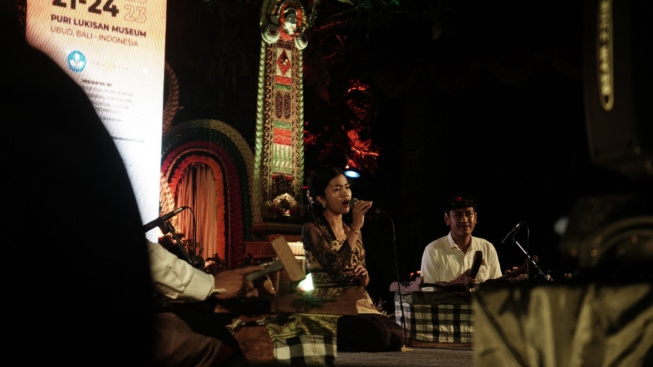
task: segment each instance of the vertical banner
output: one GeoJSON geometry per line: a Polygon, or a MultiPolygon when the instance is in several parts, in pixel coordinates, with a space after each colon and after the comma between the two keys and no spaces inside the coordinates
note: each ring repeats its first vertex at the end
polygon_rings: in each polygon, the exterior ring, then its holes
{"type": "MultiPolygon", "coordinates": [[[[166,0],[28,0],[27,7],[26,34],[28,42],[48,55],[57,63],[85,90],[119,150],[130,177],[144,224],[159,216],[160,173],[165,61],[166,0]]],[[[157,234],[148,233],[155,242],[157,234]]]]}

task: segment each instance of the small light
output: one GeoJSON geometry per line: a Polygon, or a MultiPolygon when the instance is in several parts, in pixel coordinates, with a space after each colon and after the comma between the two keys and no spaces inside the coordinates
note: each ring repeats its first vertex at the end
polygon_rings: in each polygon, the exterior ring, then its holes
{"type": "Polygon", "coordinates": [[[308,292],[313,290],[314,288],[312,279],[312,275],[310,273],[297,285],[297,289],[301,291],[308,292]]]}
{"type": "Polygon", "coordinates": [[[345,171],[344,172],[345,176],[354,179],[358,178],[361,176],[359,172],[359,171],[354,168],[349,167],[349,165],[345,167],[345,171]]]}
{"type": "Polygon", "coordinates": [[[345,175],[350,178],[359,178],[360,176],[360,174],[358,172],[350,170],[346,171],[345,170],[345,175]]]}

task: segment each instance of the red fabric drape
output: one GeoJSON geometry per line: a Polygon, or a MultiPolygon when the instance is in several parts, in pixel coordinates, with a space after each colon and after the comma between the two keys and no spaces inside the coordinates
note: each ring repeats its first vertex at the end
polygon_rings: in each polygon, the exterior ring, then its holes
{"type": "MultiPolygon", "coordinates": [[[[225,260],[226,252],[225,225],[225,196],[222,171],[216,172],[210,167],[202,163],[193,163],[186,168],[177,187],[176,197],[177,207],[187,206],[193,209],[197,223],[197,236],[196,240],[198,249],[195,254],[205,258],[212,257],[216,255],[225,260]]],[[[184,233],[185,239],[194,237],[192,212],[185,211],[180,214],[178,231],[184,233]]]]}

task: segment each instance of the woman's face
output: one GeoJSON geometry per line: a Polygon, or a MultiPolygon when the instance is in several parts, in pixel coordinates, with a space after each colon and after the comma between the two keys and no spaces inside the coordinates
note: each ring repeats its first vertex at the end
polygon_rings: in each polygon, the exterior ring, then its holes
{"type": "Polygon", "coordinates": [[[352,197],[350,184],[346,178],[342,173],[331,180],[325,189],[320,201],[326,203],[326,209],[331,211],[336,214],[347,214],[350,209],[350,201],[352,197]]]}

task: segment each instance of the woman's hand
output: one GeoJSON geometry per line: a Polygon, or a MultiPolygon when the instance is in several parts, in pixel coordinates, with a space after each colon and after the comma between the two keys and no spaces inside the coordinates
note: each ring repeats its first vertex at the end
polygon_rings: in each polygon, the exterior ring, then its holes
{"type": "Polygon", "coordinates": [[[359,231],[363,227],[365,215],[372,206],[373,202],[364,200],[357,200],[355,205],[351,208],[352,214],[352,223],[351,228],[355,230],[355,231],[359,231]]]}
{"type": "Polygon", "coordinates": [[[362,286],[366,287],[369,283],[369,274],[367,270],[364,266],[360,264],[356,264],[353,272],[355,277],[360,281],[362,286]]]}

